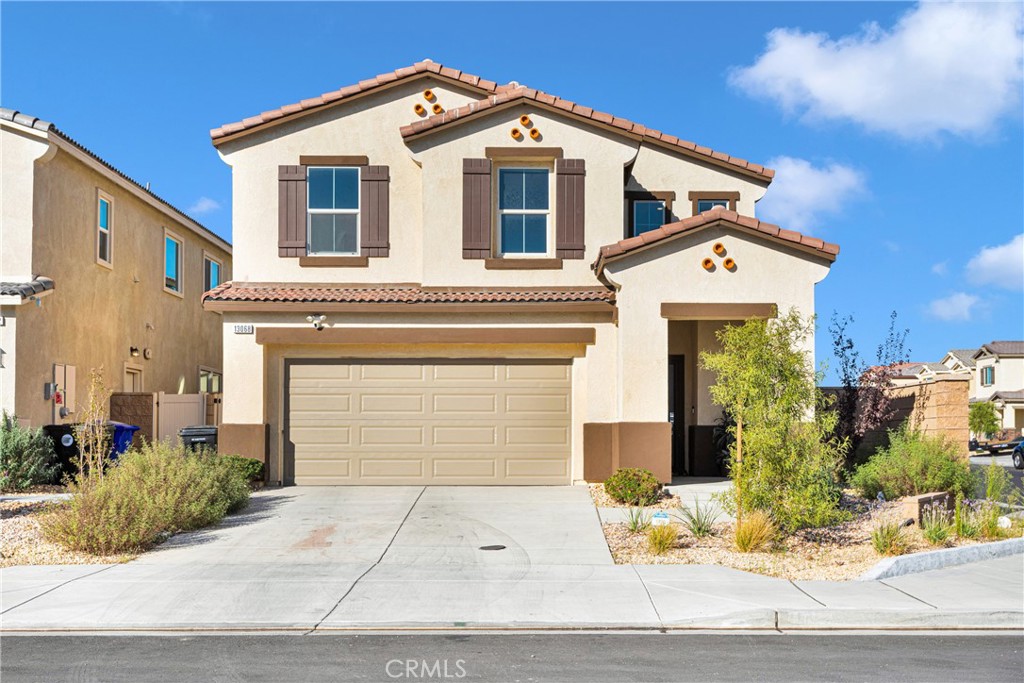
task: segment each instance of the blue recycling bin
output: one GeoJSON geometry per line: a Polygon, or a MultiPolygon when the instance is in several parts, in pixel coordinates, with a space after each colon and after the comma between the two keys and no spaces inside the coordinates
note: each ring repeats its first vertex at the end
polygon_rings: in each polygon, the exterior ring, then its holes
{"type": "Polygon", "coordinates": [[[110,459],[115,459],[120,455],[126,452],[132,445],[134,434],[140,427],[119,422],[109,421],[105,425],[112,430],[110,459]]]}

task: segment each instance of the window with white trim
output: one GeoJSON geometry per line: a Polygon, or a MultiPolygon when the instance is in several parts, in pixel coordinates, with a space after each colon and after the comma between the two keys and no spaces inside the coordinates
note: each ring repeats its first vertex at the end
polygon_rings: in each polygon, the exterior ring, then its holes
{"type": "Polygon", "coordinates": [[[183,244],[181,240],[168,232],[165,232],[164,285],[164,289],[175,294],[182,294],[182,252],[183,244]]]}
{"type": "Polygon", "coordinates": [[[981,384],[984,386],[990,386],[994,384],[995,370],[995,366],[986,366],[981,368],[981,384]]]}
{"type": "Polygon", "coordinates": [[[107,195],[99,194],[97,205],[97,250],[96,257],[98,262],[105,265],[112,265],[112,245],[111,238],[112,216],[112,201],[107,195]]]}
{"type": "Polygon", "coordinates": [[[308,226],[307,250],[309,254],[359,255],[360,185],[360,167],[309,167],[307,171],[307,204],[308,226]]]}
{"type": "Polygon", "coordinates": [[[502,256],[545,256],[549,254],[550,208],[550,195],[551,171],[545,168],[501,168],[498,172],[498,249],[502,256]]]}

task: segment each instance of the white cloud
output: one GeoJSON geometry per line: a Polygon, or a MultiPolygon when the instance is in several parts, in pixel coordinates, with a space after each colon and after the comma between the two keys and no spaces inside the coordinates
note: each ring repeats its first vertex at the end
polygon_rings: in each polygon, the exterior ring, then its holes
{"type": "Polygon", "coordinates": [[[206,214],[220,209],[221,207],[220,203],[213,199],[204,196],[201,197],[188,208],[188,213],[198,215],[206,214]]]}
{"type": "Polygon", "coordinates": [[[1002,115],[1019,111],[1022,74],[1021,42],[1024,37],[1024,14],[1019,3],[923,3],[905,13],[888,31],[872,21],[857,34],[831,39],[827,34],[804,32],[799,29],[778,28],[767,34],[767,48],[751,66],[733,70],[729,82],[748,94],[777,102],[786,112],[802,113],[809,120],[841,119],[856,122],[872,130],[888,132],[907,138],[924,138],[944,132],[965,136],[987,132],[1002,115]]]}
{"type": "Polygon", "coordinates": [[[936,263],[932,265],[931,270],[932,273],[938,276],[945,277],[948,273],[948,261],[941,261],[943,262],[936,263]]]}
{"type": "Polygon", "coordinates": [[[768,160],[767,165],[776,170],[775,179],[763,199],[758,202],[758,217],[778,223],[784,228],[805,231],[813,230],[822,215],[838,213],[848,201],[865,191],[865,180],[863,174],[851,167],[834,162],[817,168],[807,160],[783,156],[768,160]]]}
{"type": "Polygon", "coordinates": [[[1024,234],[1020,234],[1011,239],[1008,243],[993,247],[984,247],[969,261],[966,267],[968,280],[977,285],[990,285],[1012,290],[1024,290],[1024,234]]]}
{"type": "Polygon", "coordinates": [[[971,319],[973,310],[979,302],[979,297],[962,292],[957,292],[947,297],[934,300],[929,304],[928,311],[932,317],[948,322],[965,322],[971,319]]]}

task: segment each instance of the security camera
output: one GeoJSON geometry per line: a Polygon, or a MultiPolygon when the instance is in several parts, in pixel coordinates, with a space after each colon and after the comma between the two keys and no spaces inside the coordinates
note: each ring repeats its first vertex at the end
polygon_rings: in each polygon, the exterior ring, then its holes
{"type": "Polygon", "coordinates": [[[322,331],[324,328],[324,322],[328,316],[321,314],[313,314],[306,317],[307,322],[311,323],[316,331],[322,331]]]}

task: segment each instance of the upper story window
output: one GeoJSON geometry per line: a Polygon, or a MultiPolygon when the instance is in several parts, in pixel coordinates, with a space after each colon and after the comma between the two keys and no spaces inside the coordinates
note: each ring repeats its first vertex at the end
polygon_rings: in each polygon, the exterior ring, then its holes
{"type": "Polygon", "coordinates": [[[165,230],[164,277],[164,290],[181,296],[182,291],[182,243],[181,239],[169,232],[165,230]]]}
{"type": "Polygon", "coordinates": [[[220,393],[222,390],[222,374],[215,370],[200,366],[199,373],[199,393],[220,393]]]}
{"type": "Polygon", "coordinates": [[[359,253],[360,167],[310,167],[307,174],[308,202],[307,206],[308,222],[308,254],[354,255],[359,253]]]}
{"type": "Polygon", "coordinates": [[[628,221],[626,237],[633,237],[658,228],[672,220],[672,204],[675,198],[675,192],[667,191],[634,191],[630,190],[625,193],[627,203],[628,221]]]}
{"type": "Polygon", "coordinates": [[[217,260],[207,254],[204,254],[204,292],[212,290],[221,284],[221,272],[222,264],[217,260]]]}
{"type": "Polygon", "coordinates": [[[111,238],[112,216],[112,200],[101,192],[98,197],[97,216],[97,247],[96,256],[98,263],[108,266],[112,265],[112,243],[111,238]]]}
{"type": "Polygon", "coordinates": [[[995,374],[995,366],[985,366],[980,369],[981,377],[981,384],[984,386],[990,386],[994,384],[995,374]]]}
{"type": "Polygon", "coordinates": [[[502,255],[547,255],[549,251],[550,184],[551,172],[545,168],[501,168],[498,174],[498,215],[499,233],[498,238],[499,250],[502,255]]]}
{"type": "Polygon", "coordinates": [[[725,208],[731,211],[737,211],[737,203],[740,197],[740,193],[735,191],[691,191],[688,196],[692,203],[692,211],[693,215],[697,215],[713,209],[719,207],[725,208]]]}

